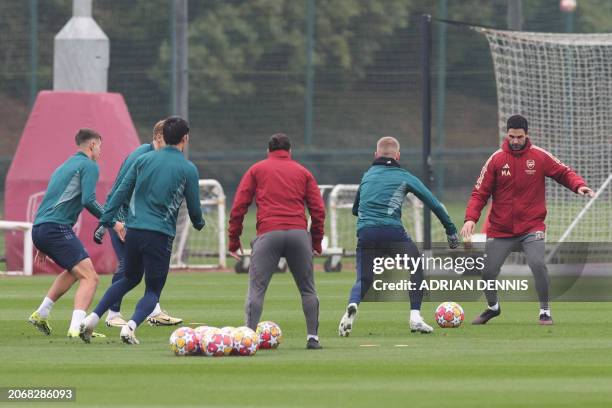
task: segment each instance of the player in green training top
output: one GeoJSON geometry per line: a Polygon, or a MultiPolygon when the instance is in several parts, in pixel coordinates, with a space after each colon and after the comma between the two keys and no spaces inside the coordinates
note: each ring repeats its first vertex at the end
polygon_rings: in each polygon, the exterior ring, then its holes
{"type": "MultiPolygon", "coordinates": [[[[120,169],[113,185],[107,197],[106,202],[108,204],[136,159],[144,154],[154,151],[158,151],[166,146],[163,136],[163,128],[164,120],[160,120],[155,125],[153,129],[153,137],[152,142],[143,144],[137,148],[127,156],[120,169]]],[[[111,242],[119,263],[117,270],[113,276],[112,283],[122,279],[125,273],[125,243],[114,230],[110,229],[111,242]]],[[[170,316],[166,311],[162,310],[159,302],[152,313],[146,318],[150,325],[156,325],[160,326],[181,324],[182,319],[170,316]]],[[[120,312],[121,303],[121,299],[110,307],[106,321],[106,325],[110,327],[122,327],[127,324],[120,312]]],[[[116,217],[118,221],[124,222],[127,216],[130,198],[128,197],[118,211],[116,217]]],[[[96,230],[94,240],[100,244],[106,227],[102,226],[96,230]]]]}
{"type": "Polygon", "coordinates": [[[141,324],[152,311],[158,302],[167,277],[178,212],[184,198],[193,227],[200,231],[204,226],[199,196],[199,176],[196,166],[186,159],[182,152],[189,139],[189,128],[186,121],[177,117],[171,117],[164,122],[163,133],[167,146],[158,152],[146,153],[137,159],[112,197],[100,219],[101,226],[111,227],[118,211],[126,199],[130,198],[129,210],[126,223],[128,230],[126,235],[125,254],[125,276],[113,284],[106,292],[93,312],[81,323],[80,336],[88,344],[95,326],[109,307],[138,285],[144,276],[146,285],[144,293],[127,325],[123,326],[120,336],[123,342],[130,344],[138,344],[135,334],[136,327],[141,324]]]}
{"type": "MultiPolygon", "coordinates": [[[[378,139],[374,162],[362,178],[353,207],[353,215],[357,216],[357,234],[356,265],[357,279],[351,290],[346,310],[339,323],[339,335],[350,336],[357,313],[359,304],[372,284],[374,257],[382,255],[392,258],[400,254],[415,258],[420,258],[420,252],[403,227],[401,216],[402,204],[407,193],[411,192],[433,211],[445,229],[448,243],[451,249],[457,248],[459,244],[456,228],[444,207],[420,180],[400,166],[400,144],[395,138],[389,136],[378,139]]],[[[415,289],[409,292],[411,307],[409,321],[409,326],[412,332],[430,333],[434,329],[423,320],[420,312],[423,294],[420,288],[423,280],[423,267],[418,267],[411,275],[410,280],[415,289]]]]}
{"type": "MultiPolygon", "coordinates": [[[[39,308],[30,316],[29,321],[43,333],[50,335],[51,329],[48,323],[48,317],[54,303],[78,280],[79,286],[75,294],[73,315],[68,333],[68,337],[77,337],[79,327],[94,296],[99,279],[89,256],[82,244],[72,229],[84,207],[98,219],[102,214],[102,208],[96,200],[95,189],[99,174],[98,166],[96,162],[101,155],[102,137],[94,130],[83,128],[76,133],[75,141],[78,147],[78,151],[53,172],[42,202],[37,212],[32,233],[33,242],[37,249],[65,269],[56,278],[39,308]]],[[[123,223],[113,223],[119,235],[123,236],[123,223]]]]}

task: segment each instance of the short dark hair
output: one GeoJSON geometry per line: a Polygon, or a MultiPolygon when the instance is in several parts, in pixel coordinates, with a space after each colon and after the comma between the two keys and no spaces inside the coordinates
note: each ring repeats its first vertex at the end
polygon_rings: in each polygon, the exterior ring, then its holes
{"type": "Polygon", "coordinates": [[[282,133],[277,133],[272,135],[268,143],[268,149],[270,152],[278,150],[284,150],[289,151],[291,148],[291,143],[289,138],[286,134],[282,133]]]}
{"type": "Polygon", "coordinates": [[[187,121],[177,116],[167,118],[164,122],[163,127],[163,133],[164,141],[169,145],[176,145],[180,143],[183,137],[189,133],[190,129],[187,121]]]}
{"type": "Polygon", "coordinates": [[[75,137],[75,141],[77,146],[79,146],[84,143],[88,141],[93,139],[102,140],[102,138],[100,134],[94,130],[89,128],[83,128],[79,129],[75,137]]]}
{"type": "Polygon", "coordinates": [[[526,118],[520,115],[514,115],[509,118],[508,118],[507,122],[506,131],[508,131],[511,129],[523,129],[527,134],[528,132],[528,122],[526,118]]]}

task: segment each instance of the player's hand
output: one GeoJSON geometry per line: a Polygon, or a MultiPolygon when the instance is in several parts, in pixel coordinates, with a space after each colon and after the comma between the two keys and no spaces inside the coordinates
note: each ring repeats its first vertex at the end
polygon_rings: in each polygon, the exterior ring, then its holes
{"type": "Polygon", "coordinates": [[[241,244],[238,249],[235,251],[229,251],[230,256],[238,261],[240,261],[242,257],[243,251],[241,244]]]}
{"type": "Polygon", "coordinates": [[[94,242],[100,245],[106,232],[106,228],[102,225],[101,225],[95,230],[94,235],[94,242]]]}
{"type": "Polygon", "coordinates": [[[583,186],[578,189],[577,193],[582,196],[587,196],[591,198],[592,198],[596,195],[595,194],[592,189],[591,189],[587,186],[583,186]]]}
{"type": "Polygon", "coordinates": [[[458,248],[460,243],[459,240],[459,239],[456,233],[454,233],[450,235],[447,235],[447,239],[448,243],[450,249],[454,249],[458,248]]]}
{"type": "Polygon", "coordinates": [[[121,222],[116,222],[113,228],[117,233],[119,237],[122,242],[125,242],[125,237],[126,233],[125,224],[121,222]]]}
{"type": "Polygon", "coordinates": [[[320,256],[322,252],[318,250],[314,249],[313,250],[312,252],[314,256],[320,256]]]}
{"type": "Polygon", "coordinates": [[[460,232],[460,234],[464,241],[470,241],[475,229],[475,222],[470,220],[469,220],[464,223],[464,225],[460,232]]]}

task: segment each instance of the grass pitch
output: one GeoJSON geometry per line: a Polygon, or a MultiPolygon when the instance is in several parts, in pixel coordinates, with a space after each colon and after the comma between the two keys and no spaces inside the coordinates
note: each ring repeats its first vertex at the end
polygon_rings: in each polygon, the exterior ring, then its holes
{"type": "MultiPolygon", "coordinates": [[[[465,325],[457,329],[436,329],[432,335],[410,334],[407,328],[407,303],[363,304],[353,333],[350,338],[338,338],[337,328],[354,275],[350,271],[334,274],[316,273],[321,305],[320,335],[324,351],[305,351],[305,325],[298,293],[290,274],[278,274],[273,278],[266,300],[263,318],[278,322],[284,333],[284,341],[278,350],[260,351],[253,357],[206,358],[202,357],[174,357],[168,347],[168,339],[174,328],[142,326],[137,332],[141,346],[122,345],[118,338],[119,330],[98,326],[108,337],[88,345],[65,338],[71,312],[73,290],[57,303],[50,317],[54,335],[45,338],[25,321],[39,303],[53,277],[0,278],[0,386],[33,387],[76,387],[77,403],[53,403],[52,406],[121,406],[166,407],[170,406],[261,407],[491,407],[608,407],[612,405],[612,329],[609,303],[553,303],[555,326],[542,328],[536,324],[538,305],[531,303],[504,303],[502,316],[486,326],[465,325]]],[[[200,322],[215,326],[241,325],[248,277],[231,273],[173,273],[169,278],[162,299],[162,307],[190,322],[200,322]]],[[[129,316],[143,288],[139,287],[124,300],[123,313],[129,316]]],[[[467,321],[482,310],[483,303],[463,303],[467,321]]],[[[431,324],[434,304],[423,304],[423,315],[431,324]]],[[[110,276],[102,279],[98,297],[110,282],[110,276]]],[[[49,403],[20,403],[19,406],[45,406],[49,403]]]]}

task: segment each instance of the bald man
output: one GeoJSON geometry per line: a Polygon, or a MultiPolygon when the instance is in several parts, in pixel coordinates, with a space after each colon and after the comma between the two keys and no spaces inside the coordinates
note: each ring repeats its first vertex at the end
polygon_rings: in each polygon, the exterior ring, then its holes
{"type": "MultiPolygon", "coordinates": [[[[400,144],[394,137],[387,136],[378,140],[375,155],[375,160],[363,176],[356,196],[352,211],[357,219],[356,281],[351,290],[348,305],[339,325],[339,335],[345,337],[350,335],[360,302],[373,282],[373,268],[374,256],[384,256],[393,257],[406,254],[414,259],[420,257],[420,252],[405,230],[401,220],[401,207],[407,193],[411,192],[430,208],[444,226],[450,248],[456,248],[459,244],[456,229],[444,207],[419,179],[399,166],[400,152],[400,144]]],[[[424,321],[420,313],[423,294],[421,290],[412,290],[410,294],[411,309],[409,323],[412,332],[429,333],[434,329],[424,321]]],[[[417,289],[423,280],[423,270],[419,267],[411,276],[411,281],[417,289]]]]}

